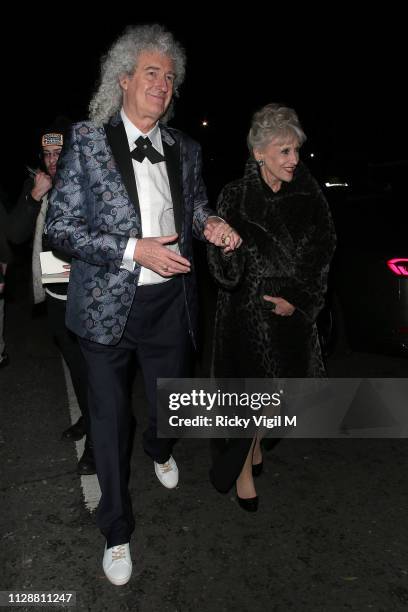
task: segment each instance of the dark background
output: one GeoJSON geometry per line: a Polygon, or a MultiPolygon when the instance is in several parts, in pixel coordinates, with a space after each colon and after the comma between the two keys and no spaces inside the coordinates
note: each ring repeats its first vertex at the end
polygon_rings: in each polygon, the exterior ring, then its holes
{"type": "MultiPolygon", "coordinates": [[[[58,433],[68,426],[61,365],[45,327],[45,318],[33,324],[25,292],[28,285],[28,269],[23,283],[18,275],[7,295],[21,295],[25,298],[8,304],[8,343],[12,360],[0,394],[6,409],[1,423],[5,470],[3,516],[7,517],[3,588],[77,589],[80,607],[92,609],[188,610],[353,610],[407,610],[406,441],[392,440],[287,440],[265,456],[265,477],[259,481],[260,508],[255,521],[237,508],[232,496],[221,497],[208,486],[208,445],[179,444],[177,450],[183,471],[181,487],[169,504],[168,492],[158,484],[137,439],[131,485],[138,525],[134,541],[134,577],[119,595],[104,581],[100,564],[103,545],[81,501],[73,447],[61,444],[58,433]]],[[[75,120],[84,118],[98,73],[99,57],[127,24],[145,20],[166,23],[186,47],[188,56],[187,76],[173,123],[199,139],[205,148],[207,175],[214,186],[242,173],[246,135],[252,111],[269,101],[283,101],[297,109],[309,139],[304,148],[305,160],[312,150],[325,159],[346,155],[358,159],[406,159],[407,123],[405,20],[388,5],[381,5],[381,14],[375,15],[371,6],[358,22],[352,9],[332,3],[306,19],[293,4],[284,15],[276,13],[276,5],[255,3],[221,23],[218,12],[196,3],[185,10],[183,20],[160,13],[141,16],[139,9],[125,16],[123,5],[96,9],[93,21],[71,4],[48,5],[49,19],[28,17],[26,6],[18,5],[18,16],[2,20],[0,31],[2,130],[1,183],[17,195],[26,176],[24,164],[34,162],[39,129],[61,112],[75,120]],[[211,122],[208,131],[199,127],[204,115],[211,122]],[[121,22],[111,17],[120,12],[121,22]]],[[[406,360],[396,364],[355,353],[338,362],[331,376],[406,376],[406,360]]]]}
{"type": "Polygon", "coordinates": [[[406,121],[407,102],[404,33],[402,16],[385,7],[377,14],[371,9],[359,18],[345,5],[333,5],[316,13],[302,14],[297,8],[288,6],[284,14],[272,4],[257,3],[221,19],[217,11],[195,3],[181,17],[161,11],[130,11],[118,6],[111,10],[96,8],[93,16],[84,17],[82,11],[72,5],[57,5],[32,19],[21,10],[21,16],[2,21],[0,45],[3,83],[3,141],[6,145],[6,161],[2,166],[1,182],[13,200],[18,194],[25,176],[25,163],[36,164],[38,131],[60,113],[76,120],[86,119],[88,103],[99,77],[99,59],[128,23],[159,22],[171,29],[186,48],[188,61],[186,78],[172,124],[188,132],[203,144],[206,175],[214,195],[224,182],[241,175],[246,154],[245,140],[252,112],[270,101],[284,102],[297,110],[308,137],[303,153],[306,162],[313,151],[318,159],[336,159],[345,156],[357,159],[404,159],[408,132],[406,121]],[[200,127],[203,119],[209,120],[208,128],[200,127]],[[112,17],[110,13],[121,14],[121,18],[112,17]]]}

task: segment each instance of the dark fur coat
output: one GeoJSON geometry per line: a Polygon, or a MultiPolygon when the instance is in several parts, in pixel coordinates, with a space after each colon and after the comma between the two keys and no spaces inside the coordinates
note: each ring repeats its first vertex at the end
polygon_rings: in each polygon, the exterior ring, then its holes
{"type": "Polygon", "coordinates": [[[243,178],[227,185],[221,193],[218,204],[218,213],[239,232],[244,242],[240,249],[226,257],[219,248],[208,246],[208,257],[210,270],[220,287],[217,304],[213,354],[213,374],[218,377],[315,377],[325,376],[315,320],[324,303],[329,265],[335,247],[335,234],[327,203],[317,183],[304,165],[300,163],[291,182],[282,184],[281,190],[275,194],[262,180],[255,160],[249,159],[243,178]],[[285,299],[297,308],[291,317],[282,317],[265,308],[264,294],[285,299]]]}

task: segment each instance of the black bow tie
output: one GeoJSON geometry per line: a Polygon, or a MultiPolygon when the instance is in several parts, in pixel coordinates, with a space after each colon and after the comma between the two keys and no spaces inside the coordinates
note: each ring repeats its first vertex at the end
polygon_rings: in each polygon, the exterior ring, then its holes
{"type": "Polygon", "coordinates": [[[136,147],[130,154],[132,158],[141,163],[146,156],[152,164],[158,163],[164,161],[165,161],[165,157],[154,148],[149,138],[141,136],[135,141],[136,147]]]}

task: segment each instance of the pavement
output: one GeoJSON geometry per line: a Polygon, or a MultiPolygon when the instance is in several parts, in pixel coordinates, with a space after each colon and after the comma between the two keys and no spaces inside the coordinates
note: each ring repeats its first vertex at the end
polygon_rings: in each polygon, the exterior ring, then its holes
{"type": "MultiPolygon", "coordinates": [[[[76,591],[76,606],[69,609],[93,611],[180,612],[265,612],[331,612],[350,611],[401,612],[408,609],[408,545],[407,444],[405,439],[314,439],[284,440],[264,455],[265,471],[256,484],[261,503],[257,514],[245,513],[237,504],[233,491],[222,496],[211,487],[207,476],[210,462],[208,440],[180,440],[173,451],[181,472],[178,488],[168,491],[157,482],[151,462],[142,450],[141,437],[145,421],[146,405],[141,379],[136,376],[132,404],[137,421],[130,484],[137,526],[131,543],[133,574],[129,584],[117,588],[106,580],[101,566],[104,541],[96,527],[94,513],[86,508],[81,479],[76,475],[76,445],[59,437],[70,422],[69,398],[61,359],[49,336],[45,316],[33,316],[28,294],[29,270],[18,260],[8,278],[7,337],[10,365],[0,371],[0,526],[0,591],[76,591]]],[[[357,368],[380,376],[389,371],[405,375],[407,361],[399,360],[392,365],[356,356],[337,357],[329,364],[332,375],[356,375],[357,368]]],[[[198,371],[205,376],[208,363],[208,332],[198,371]]],[[[205,309],[211,301],[211,287],[202,301],[205,309]]],[[[19,610],[33,609],[22,605],[19,610]]]]}

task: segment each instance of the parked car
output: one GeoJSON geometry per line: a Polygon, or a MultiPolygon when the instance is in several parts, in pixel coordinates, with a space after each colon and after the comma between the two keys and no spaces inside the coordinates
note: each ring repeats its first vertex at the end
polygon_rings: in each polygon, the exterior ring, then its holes
{"type": "Polygon", "coordinates": [[[335,171],[327,167],[313,170],[324,190],[332,212],[338,238],[338,244],[331,268],[327,308],[323,311],[319,320],[322,340],[326,352],[337,342],[347,343],[350,349],[408,355],[408,197],[405,178],[408,170],[408,159],[399,162],[377,163],[337,164],[335,171]]]}

